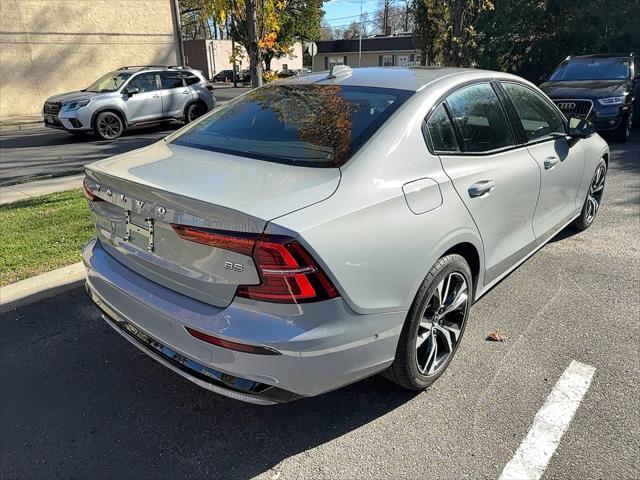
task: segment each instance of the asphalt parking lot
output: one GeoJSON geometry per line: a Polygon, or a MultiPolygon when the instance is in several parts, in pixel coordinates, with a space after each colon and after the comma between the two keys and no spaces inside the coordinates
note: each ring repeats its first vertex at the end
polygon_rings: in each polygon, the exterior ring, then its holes
{"type": "MultiPolygon", "coordinates": [[[[0,136],[0,186],[42,178],[80,173],[85,165],[101,159],[146,146],[159,140],[184,125],[177,122],[169,122],[153,127],[139,128],[125,133],[122,137],[113,141],[101,140],[90,134],[76,136],[63,131],[40,126],[18,131],[3,132],[0,136]]],[[[217,104],[221,105],[250,89],[245,87],[234,88],[226,87],[218,87],[215,91],[217,104]]]]}
{"type": "Polygon", "coordinates": [[[322,396],[273,407],[261,407],[230,400],[198,388],[142,354],[106,325],[81,289],[1,316],[2,333],[0,341],[0,457],[2,478],[247,478],[256,476],[267,479],[300,478],[498,478],[519,447],[553,387],[573,360],[595,368],[593,379],[545,471],[544,478],[586,478],[631,479],[640,477],[640,132],[636,129],[629,144],[613,144],[604,204],[593,227],[583,233],[563,232],[473,306],[464,340],[451,366],[431,388],[419,394],[402,391],[378,376],[322,396]],[[506,343],[486,341],[487,334],[496,328],[509,337],[506,343]]]}

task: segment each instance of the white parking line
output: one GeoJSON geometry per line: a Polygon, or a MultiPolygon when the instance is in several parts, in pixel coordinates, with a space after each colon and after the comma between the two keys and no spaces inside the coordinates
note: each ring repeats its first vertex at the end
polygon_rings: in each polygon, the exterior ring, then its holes
{"type": "Polygon", "coordinates": [[[540,478],[579,406],[582,399],[588,389],[595,371],[594,367],[576,361],[572,361],[560,378],[547,398],[544,404],[535,417],[531,428],[512,459],[505,467],[499,480],[527,480],[540,478]]]}

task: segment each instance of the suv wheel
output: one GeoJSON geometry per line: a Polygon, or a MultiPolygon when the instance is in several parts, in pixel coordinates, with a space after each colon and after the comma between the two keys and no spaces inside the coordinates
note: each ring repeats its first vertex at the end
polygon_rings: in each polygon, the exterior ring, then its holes
{"type": "Polygon", "coordinates": [[[112,112],[102,112],[96,117],[94,130],[96,135],[105,140],[112,140],[117,138],[124,132],[124,124],[118,115],[112,112]]]}
{"type": "Polygon", "coordinates": [[[443,257],[433,266],[425,278],[408,313],[399,341],[394,362],[383,375],[390,380],[407,389],[420,390],[429,386],[443,373],[452,359],[462,338],[471,304],[472,280],[470,268],[462,255],[452,254],[443,257]]]}
{"type": "Polygon", "coordinates": [[[200,103],[192,103],[187,109],[185,116],[185,123],[190,123],[205,114],[207,111],[206,107],[200,103]]]}

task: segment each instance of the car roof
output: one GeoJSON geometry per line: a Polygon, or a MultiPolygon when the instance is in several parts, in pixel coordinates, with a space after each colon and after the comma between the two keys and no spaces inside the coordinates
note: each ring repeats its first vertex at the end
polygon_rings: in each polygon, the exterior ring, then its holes
{"type": "Polygon", "coordinates": [[[510,74],[471,68],[435,67],[366,67],[349,69],[344,73],[338,75],[334,78],[329,78],[329,72],[326,71],[288,79],[278,82],[285,84],[334,84],[399,89],[413,91],[419,91],[428,84],[446,77],[455,77],[459,81],[464,81],[464,76],[471,80],[476,80],[480,78],[498,78],[523,80],[510,74]]]}

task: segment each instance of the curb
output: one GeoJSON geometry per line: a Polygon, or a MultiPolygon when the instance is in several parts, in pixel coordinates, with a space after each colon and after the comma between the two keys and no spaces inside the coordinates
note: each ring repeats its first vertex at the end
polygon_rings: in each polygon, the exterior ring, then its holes
{"type": "Polygon", "coordinates": [[[25,123],[10,125],[0,125],[0,133],[21,131],[38,128],[44,125],[44,122],[40,121],[34,122],[25,123]]]}
{"type": "Polygon", "coordinates": [[[0,315],[20,307],[46,299],[75,288],[82,286],[85,280],[86,272],[82,261],[74,264],[35,276],[6,286],[0,287],[0,315]]]}

